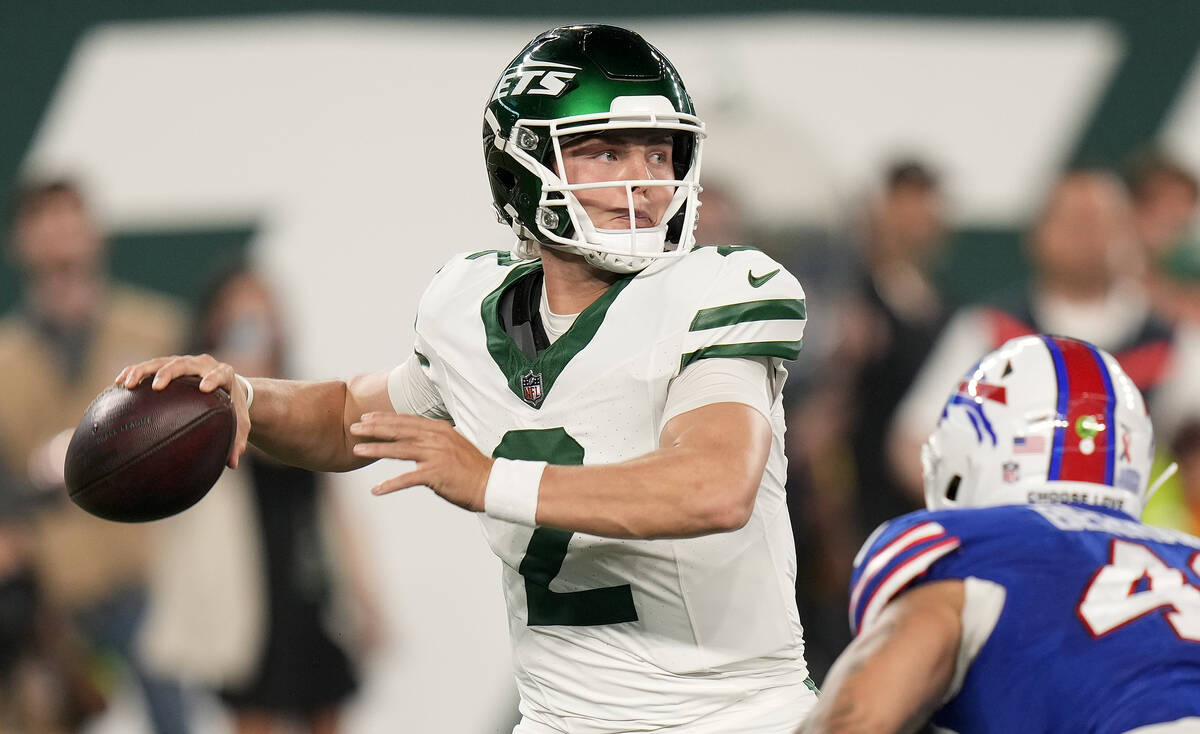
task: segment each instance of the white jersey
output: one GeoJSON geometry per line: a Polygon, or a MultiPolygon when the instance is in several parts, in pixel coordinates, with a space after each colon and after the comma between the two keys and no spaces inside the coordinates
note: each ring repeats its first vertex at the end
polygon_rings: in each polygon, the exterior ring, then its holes
{"type": "Polygon", "coordinates": [[[781,360],[798,356],[805,319],[804,293],[795,278],[762,252],[745,247],[703,247],[672,263],[659,263],[618,282],[578,316],[570,329],[534,359],[527,358],[502,328],[498,305],[507,286],[542,267],[539,261],[513,261],[506,253],[491,251],[456,257],[441,269],[422,298],[416,324],[416,350],[457,429],[486,455],[563,464],[607,464],[631,459],[658,449],[669,382],[694,360],[716,357],[768,356],[776,371],[771,450],[750,521],[740,530],[690,539],[624,540],[511,523],[480,515],[488,541],[501,560],[522,712],[527,721],[561,732],[624,732],[686,727],[763,692],[790,686],[805,694],[802,631],[794,599],[795,551],[785,502],[781,360]]]}

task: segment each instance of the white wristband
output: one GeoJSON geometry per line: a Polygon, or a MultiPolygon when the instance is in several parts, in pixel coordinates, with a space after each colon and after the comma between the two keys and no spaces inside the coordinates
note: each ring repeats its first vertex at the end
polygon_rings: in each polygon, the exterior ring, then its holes
{"type": "Polygon", "coordinates": [[[497,457],[494,461],[487,483],[484,501],[486,514],[491,517],[532,527],[536,526],[536,514],[541,477],[548,463],[536,461],[512,460],[497,457]]]}
{"type": "Polygon", "coordinates": [[[240,375],[235,373],[235,377],[241,384],[246,394],[246,406],[248,410],[252,404],[254,397],[254,390],[252,385],[248,379],[240,375]]]}

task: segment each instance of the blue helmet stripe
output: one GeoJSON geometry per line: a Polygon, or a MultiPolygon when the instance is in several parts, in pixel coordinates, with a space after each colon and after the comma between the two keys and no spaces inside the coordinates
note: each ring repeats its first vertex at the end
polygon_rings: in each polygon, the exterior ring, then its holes
{"type": "Polygon", "coordinates": [[[1051,337],[1043,335],[1041,339],[1046,345],[1055,367],[1057,387],[1057,393],[1055,427],[1049,468],[1047,476],[1047,480],[1058,480],[1061,474],[1062,455],[1065,437],[1067,416],[1068,412],[1069,388],[1065,363],[1063,355],[1051,337]]]}

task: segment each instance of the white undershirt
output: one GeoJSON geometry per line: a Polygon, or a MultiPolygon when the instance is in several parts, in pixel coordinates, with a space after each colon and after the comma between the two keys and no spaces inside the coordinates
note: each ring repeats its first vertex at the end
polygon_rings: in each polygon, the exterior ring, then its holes
{"type": "MultiPolygon", "coordinates": [[[[723,402],[738,402],[752,407],[770,421],[772,408],[782,389],[786,371],[774,364],[777,360],[766,357],[703,358],[692,363],[670,382],[660,428],[677,415],[711,404],[723,402]]],[[[388,392],[393,407],[397,412],[444,420],[451,419],[436,385],[414,355],[391,371],[388,378],[388,392]]],[[[571,328],[578,314],[556,314],[551,311],[543,288],[539,309],[543,328],[552,344],[571,328]]]]}
{"type": "Polygon", "coordinates": [[[550,342],[553,343],[571,327],[579,314],[557,314],[551,311],[549,307],[546,290],[543,286],[540,299],[539,310],[543,328],[550,342]]]}

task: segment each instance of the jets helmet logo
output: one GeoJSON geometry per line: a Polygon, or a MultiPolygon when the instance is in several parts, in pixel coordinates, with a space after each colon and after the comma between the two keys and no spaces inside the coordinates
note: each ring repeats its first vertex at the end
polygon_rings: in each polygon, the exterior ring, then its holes
{"type": "Polygon", "coordinates": [[[491,100],[494,101],[505,97],[529,94],[558,97],[575,86],[574,79],[580,67],[550,62],[528,61],[510,68],[501,76],[491,100]]]}

